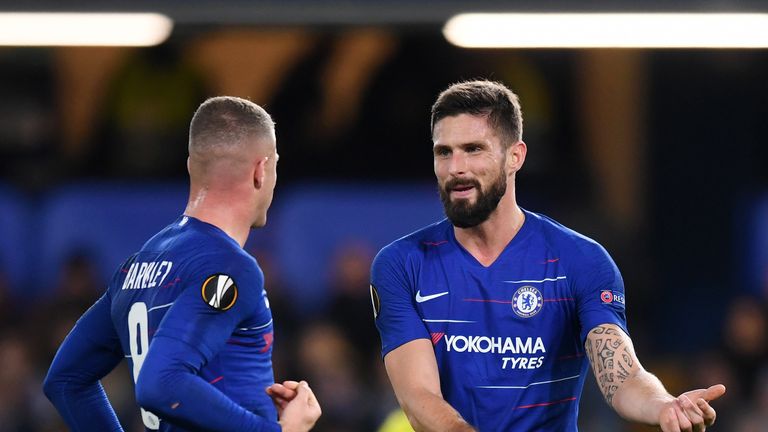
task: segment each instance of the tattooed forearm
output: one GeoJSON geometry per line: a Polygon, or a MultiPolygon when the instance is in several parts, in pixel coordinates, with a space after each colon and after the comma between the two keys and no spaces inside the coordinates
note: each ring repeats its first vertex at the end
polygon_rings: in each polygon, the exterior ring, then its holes
{"type": "Polygon", "coordinates": [[[619,331],[606,325],[602,325],[593,329],[588,335],[585,347],[600,389],[609,405],[613,406],[613,396],[622,385],[634,372],[636,368],[631,345],[627,341],[627,336],[619,331]]]}

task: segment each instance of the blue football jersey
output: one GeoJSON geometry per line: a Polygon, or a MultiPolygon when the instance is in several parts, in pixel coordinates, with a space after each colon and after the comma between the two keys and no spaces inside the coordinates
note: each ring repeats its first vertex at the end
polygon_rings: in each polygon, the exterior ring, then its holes
{"type": "Polygon", "coordinates": [[[380,251],[372,265],[371,286],[377,327],[381,335],[383,356],[407,342],[422,338],[432,340],[438,366],[443,397],[468,422],[481,431],[576,431],[579,399],[589,368],[584,346],[587,333],[596,326],[608,323],[617,325],[626,331],[624,287],[620,273],[607,252],[597,243],[542,215],[525,211],[525,221],[517,234],[490,267],[483,266],[457,242],[452,225],[447,219],[393,242],[380,251]]]}
{"type": "MultiPolygon", "coordinates": [[[[200,379],[213,386],[236,404],[264,419],[270,420],[278,430],[276,409],[264,389],[274,382],[271,359],[273,336],[272,316],[264,287],[263,275],[255,259],[245,252],[236,241],[214,226],[183,215],[152,238],[120,267],[110,283],[104,301],[110,302],[111,320],[135,381],[139,377],[147,358],[152,358],[156,350],[159,360],[164,345],[176,345],[188,350],[189,356],[184,356],[181,367],[190,369],[200,379]]],[[[175,426],[142,408],[142,418],[147,429],[165,431],[186,430],[175,426]]],[[[206,416],[220,416],[224,413],[209,412],[204,404],[197,409],[201,422],[206,416]]],[[[158,386],[153,392],[169,391],[168,383],[145,383],[146,387],[158,386]]],[[[195,422],[184,424],[195,430],[195,422]]],[[[169,401],[172,407],[179,402],[169,401]]]]}

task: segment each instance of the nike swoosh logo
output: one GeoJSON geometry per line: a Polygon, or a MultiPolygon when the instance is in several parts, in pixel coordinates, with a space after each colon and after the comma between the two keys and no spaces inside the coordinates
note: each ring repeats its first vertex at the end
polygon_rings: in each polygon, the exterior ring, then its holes
{"type": "Polygon", "coordinates": [[[444,292],[423,296],[420,293],[420,289],[416,294],[415,298],[417,303],[421,303],[443,296],[449,294],[449,292],[444,292]]]}

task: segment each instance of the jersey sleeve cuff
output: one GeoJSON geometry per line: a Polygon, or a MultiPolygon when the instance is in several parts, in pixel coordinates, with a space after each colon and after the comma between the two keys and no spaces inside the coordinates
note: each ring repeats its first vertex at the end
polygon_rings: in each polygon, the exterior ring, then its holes
{"type": "Polygon", "coordinates": [[[626,323],[626,322],[618,317],[612,316],[608,316],[597,319],[594,319],[587,322],[582,323],[581,336],[581,347],[584,347],[586,340],[588,333],[600,325],[611,324],[615,325],[619,327],[629,336],[629,332],[626,323]]]}
{"type": "Polygon", "coordinates": [[[409,342],[419,339],[423,339],[430,340],[428,336],[422,335],[411,335],[386,344],[382,348],[381,355],[382,359],[390,352],[409,342]]]}

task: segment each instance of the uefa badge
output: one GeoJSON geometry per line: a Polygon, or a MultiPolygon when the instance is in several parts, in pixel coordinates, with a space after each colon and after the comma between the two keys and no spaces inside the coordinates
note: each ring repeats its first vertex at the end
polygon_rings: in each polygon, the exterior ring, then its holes
{"type": "Polygon", "coordinates": [[[220,311],[225,311],[231,308],[235,303],[238,297],[238,290],[237,286],[232,278],[225,274],[214,274],[206,279],[202,285],[201,292],[203,300],[211,307],[220,311]]]}
{"type": "Polygon", "coordinates": [[[523,286],[514,292],[512,299],[512,308],[517,315],[523,318],[529,318],[537,314],[543,308],[543,300],[542,295],[537,288],[530,286],[523,286]]]}
{"type": "Polygon", "coordinates": [[[611,291],[605,290],[603,291],[602,291],[600,296],[603,303],[612,303],[613,299],[613,294],[611,291]]]}

